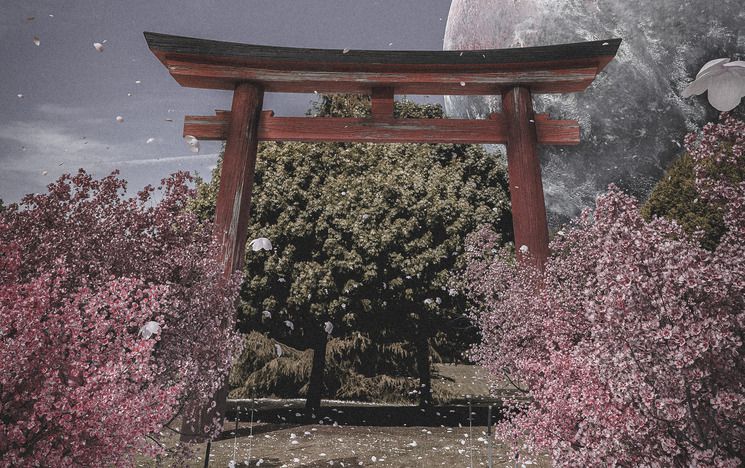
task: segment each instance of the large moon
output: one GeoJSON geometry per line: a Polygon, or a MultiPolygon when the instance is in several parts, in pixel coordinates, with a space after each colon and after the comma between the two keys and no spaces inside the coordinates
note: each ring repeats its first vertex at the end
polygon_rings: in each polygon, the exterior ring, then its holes
{"type": "MultiPolygon", "coordinates": [[[[523,47],[605,39],[619,37],[623,42],[615,60],[609,64],[590,88],[581,93],[558,95],[535,95],[534,100],[535,112],[549,112],[553,118],[578,119],[582,128],[582,144],[572,147],[544,147],[540,149],[544,189],[550,225],[555,228],[594,203],[595,196],[613,182],[640,199],[644,199],[672,159],[681,153],[681,144],[685,134],[706,122],[717,119],[717,112],[705,101],[705,95],[683,100],[681,92],[704,63],[711,59],[745,54],[745,2],[739,0],[452,0],[444,40],[444,50],[460,50],[523,47]]],[[[446,111],[450,117],[482,118],[501,109],[498,96],[474,97],[447,96],[445,100],[446,111]]]]}

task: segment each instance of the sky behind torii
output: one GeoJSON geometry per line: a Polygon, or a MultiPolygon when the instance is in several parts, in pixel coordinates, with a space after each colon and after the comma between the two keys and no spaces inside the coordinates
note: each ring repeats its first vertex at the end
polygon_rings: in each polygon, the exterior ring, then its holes
{"type": "MultiPolygon", "coordinates": [[[[209,115],[216,109],[229,109],[231,92],[184,88],[178,85],[147,47],[142,32],[149,31],[219,40],[277,46],[395,50],[441,50],[450,0],[103,0],[0,0],[0,159],[0,198],[6,203],[19,201],[23,194],[46,191],[46,185],[65,172],[75,172],[81,167],[101,178],[117,168],[128,181],[130,194],[149,184],[157,185],[160,179],[177,170],[195,171],[208,178],[221,143],[202,141],[200,154],[192,154],[181,137],[184,114],[209,115]],[[94,41],[104,44],[104,52],[96,52],[94,41]]],[[[263,106],[279,115],[303,115],[310,106],[313,95],[266,94],[263,106]]],[[[441,97],[432,97],[432,102],[441,102],[441,97]]]]}

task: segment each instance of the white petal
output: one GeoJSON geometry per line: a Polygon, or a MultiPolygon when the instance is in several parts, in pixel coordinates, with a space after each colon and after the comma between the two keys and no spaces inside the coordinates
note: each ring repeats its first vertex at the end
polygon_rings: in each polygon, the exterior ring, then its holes
{"type": "Polygon", "coordinates": [[[153,321],[149,321],[141,327],[139,334],[144,338],[147,339],[151,337],[151,336],[160,332],[161,328],[158,322],[153,321]]]}
{"type": "Polygon", "coordinates": [[[103,44],[98,42],[94,42],[93,45],[95,49],[99,52],[101,52],[105,49],[104,48],[103,44]]]}
{"type": "Polygon", "coordinates": [[[520,249],[519,249],[522,254],[527,254],[529,251],[529,249],[527,245],[521,245],[520,249]]]}
{"type": "Polygon", "coordinates": [[[258,251],[262,249],[267,250],[272,250],[272,245],[270,240],[264,237],[260,237],[253,240],[249,243],[250,246],[253,251],[258,251]]]}
{"type": "Polygon", "coordinates": [[[287,327],[291,329],[290,330],[294,331],[294,326],[293,322],[287,320],[284,322],[287,327]]]}
{"type": "Polygon", "coordinates": [[[277,357],[281,357],[283,353],[281,345],[275,343],[275,350],[277,357]]]}
{"type": "Polygon", "coordinates": [[[708,62],[700,69],[696,77],[697,79],[708,70],[709,72],[717,68],[721,67],[731,59],[727,58],[721,58],[719,59],[715,59],[708,62]]]}
{"type": "Polygon", "coordinates": [[[195,137],[191,135],[186,135],[184,138],[185,141],[190,148],[191,152],[198,153],[200,148],[199,145],[199,140],[195,137]]]}
{"type": "Polygon", "coordinates": [[[330,335],[332,332],[334,327],[332,323],[328,321],[326,321],[324,325],[324,329],[326,333],[330,335]]]}
{"type": "Polygon", "coordinates": [[[682,98],[687,98],[693,95],[700,95],[706,91],[711,81],[711,76],[704,76],[695,80],[686,87],[681,94],[682,98]]]}
{"type": "Polygon", "coordinates": [[[271,318],[271,312],[267,310],[265,310],[262,312],[262,316],[265,318],[271,318]]]}
{"type": "Polygon", "coordinates": [[[155,138],[151,137],[146,140],[146,144],[149,144],[155,141],[155,138]]]}
{"type": "Polygon", "coordinates": [[[115,122],[122,123],[124,120],[125,119],[121,116],[116,116],[115,120],[117,121],[115,122]]]}
{"type": "Polygon", "coordinates": [[[745,83],[742,77],[735,73],[727,73],[718,77],[710,86],[708,90],[708,99],[711,105],[721,112],[726,112],[731,110],[738,106],[745,92],[745,83]]]}
{"type": "Polygon", "coordinates": [[[39,37],[35,36],[34,35],[33,40],[34,45],[39,46],[41,42],[39,37]]]}

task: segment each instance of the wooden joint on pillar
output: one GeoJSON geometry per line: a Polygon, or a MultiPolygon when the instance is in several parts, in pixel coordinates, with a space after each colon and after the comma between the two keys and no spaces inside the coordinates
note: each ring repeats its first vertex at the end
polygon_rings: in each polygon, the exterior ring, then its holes
{"type": "Polygon", "coordinates": [[[394,87],[372,87],[371,97],[372,117],[378,119],[394,119],[394,87]]]}

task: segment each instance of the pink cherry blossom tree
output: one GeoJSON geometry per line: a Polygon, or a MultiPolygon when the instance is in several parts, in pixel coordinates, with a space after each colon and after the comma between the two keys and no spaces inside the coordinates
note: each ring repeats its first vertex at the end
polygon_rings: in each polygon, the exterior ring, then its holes
{"type": "MultiPolygon", "coordinates": [[[[215,259],[210,226],[201,224],[186,208],[192,194],[189,176],[180,172],[163,181],[162,200],[154,203],[150,186],[133,198],[124,198],[125,182],[113,175],[97,181],[81,170],[76,176],[66,175],[49,186],[49,193],[24,197],[20,205],[11,205],[0,213],[0,460],[0,466],[40,465],[49,466],[99,466],[131,463],[131,456],[137,451],[155,454],[162,452],[158,436],[180,412],[185,401],[195,399],[207,402],[227,374],[233,354],[239,350],[241,340],[232,329],[238,278],[225,282],[215,259]]],[[[217,426],[205,428],[209,433],[221,430],[217,426]]]]}
{"type": "Polygon", "coordinates": [[[465,274],[469,295],[477,305],[474,317],[482,329],[483,341],[474,351],[474,358],[499,379],[509,378],[525,394],[509,403],[506,417],[499,425],[498,435],[511,443],[517,452],[548,452],[559,466],[741,466],[745,459],[745,238],[745,184],[721,177],[723,166],[745,171],[745,124],[725,116],[722,121],[686,138],[687,149],[696,161],[699,194],[725,203],[727,232],[714,252],[706,251],[674,222],[660,218],[645,222],[635,201],[614,187],[598,199],[594,211],[587,211],[567,229],[559,232],[551,242],[552,253],[544,272],[515,264],[509,251],[493,249],[497,235],[485,228],[469,238],[469,265],[465,274]]]}

